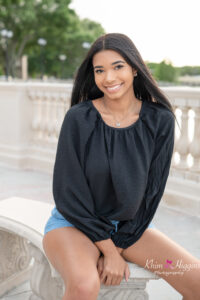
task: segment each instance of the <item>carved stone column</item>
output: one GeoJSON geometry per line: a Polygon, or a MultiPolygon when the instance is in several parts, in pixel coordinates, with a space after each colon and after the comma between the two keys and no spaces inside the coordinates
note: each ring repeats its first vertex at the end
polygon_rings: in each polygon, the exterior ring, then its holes
{"type": "Polygon", "coordinates": [[[31,257],[29,253],[28,243],[25,239],[15,234],[2,230],[0,230],[0,288],[0,296],[1,296],[16,286],[29,279],[31,267],[30,266],[31,257]]]}
{"type": "Polygon", "coordinates": [[[193,164],[191,168],[191,170],[196,172],[200,172],[200,107],[193,107],[194,113],[195,111],[194,122],[194,136],[192,141],[189,147],[190,152],[193,157],[193,164]]]}
{"type": "Polygon", "coordinates": [[[182,106],[181,108],[182,112],[181,121],[181,133],[180,137],[176,143],[176,149],[178,152],[180,156],[180,161],[178,165],[177,164],[177,168],[182,169],[188,169],[187,160],[187,156],[189,152],[188,148],[189,143],[188,134],[188,115],[189,107],[187,106],[182,106]]]}
{"type": "MultiPolygon", "coordinates": [[[[179,130],[179,127],[178,127],[176,122],[179,120],[175,120],[175,134],[174,147],[172,159],[171,164],[172,167],[176,167],[175,156],[176,155],[174,155],[177,150],[176,146],[177,146],[178,137],[177,136],[176,131],[179,130]]],[[[178,108],[177,106],[173,105],[173,109],[176,116],[177,117],[176,109],[178,108]]]]}
{"type": "Polygon", "coordinates": [[[34,259],[34,263],[31,274],[30,285],[32,290],[32,294],[29,299],[30,300],[61,300],[64,293],[64,283],[61,277],[52,278],[51,274],[51,270],[48,262],[45,256],[41,251],[41,250],[36,247],[31,243],[29,244],[30,248],[30,252],[32,256],[34,259]]]}
{"type": "Polygon", "coordinates": [[[31,125],[33,134],[32,137],[32,143],[33,141],[36,146],[38,143],[39,138],[40,140],[40,134],[41,134],[40,130],[40,126],[42,118],[41,111],[41,103],[42,101],[40,97],[40,94],[38,94],[34,91],[30,91],[28,95],[31,100],[32,100],[33,104],[33,108],[32,123],[31,125]]]}

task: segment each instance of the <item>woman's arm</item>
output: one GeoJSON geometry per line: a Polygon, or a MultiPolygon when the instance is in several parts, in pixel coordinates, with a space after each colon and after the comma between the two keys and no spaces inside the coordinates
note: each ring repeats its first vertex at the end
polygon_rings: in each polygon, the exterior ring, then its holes
{"type": "Polygon", "coordinates": [[[120,255],[121,253],[122,255],[122,253],[124,249],[119,247],[116,247],[116,248],[120,255]]]}
{"type": "Polygon", "coordinates": [[[53,194],[55,203],[58,210],[66,219],[90,238],[93,242],[110,239],[111,235],[110,232],[114,229],[114,225],[106,218],[97,216],[95,209],[95,202],[87,181],[83,168],[83,162],[86,144],[94,127],[86,127],[82,115],[77,107],[74,106],[68,110],[63,121],[59,137],[53,174],[53,194]]]}
{"type": "Polygon", "coordinates": [[[95,242],[95,244],[98,248],[104,255],[104,256],[107,255],[112,255],[112,254],[117,252],[117,253],[121,254],[123,250],[122,248],[116,247],[111,239],[106,239],[108,240],[104,240],[95,242]]]}
{"type": "Polygon", "coordinates": [[[129,267],[126,261],[122,257],[119,252],[120,251],[118,250],[122,248],[115,247],[115,246],[111,239],[95,242],[96,245],[104,255],[100,257],[97,263],[97,267],[101,283],[105,284],[106,285],[119,285],[124,276],[127,282],[130,275],[130,272],[129,267]]]}
{"type": "Polygon", "coordinates": [[[164,192],[167,180],[169,174],[174,145],[175,127],[175,118],[171,115],[167,114],[166,117],[163,116],[159,127],[157,133],[155,140],[155,147],[149,171],[146,189],[144,195],[141,205],[133,219],[126,222],[122,225],[119,229],[112,237],[113,242],[117,247],[121,247],[126,248],[133,244],[140,238],[143,233],[147,228],[154,216],[161,199],[164,192]]]}

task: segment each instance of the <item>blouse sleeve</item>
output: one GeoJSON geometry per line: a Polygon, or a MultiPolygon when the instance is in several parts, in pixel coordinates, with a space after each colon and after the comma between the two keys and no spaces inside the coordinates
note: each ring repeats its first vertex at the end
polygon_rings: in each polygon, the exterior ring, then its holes
{"type": "Polygon", "coordinates": [[[78,121],[77,110],[76,112],[73,107],[68,110],[62,124],[58,142],[56,156],[53,173],[53,194],[56,207],[63,217],[88,236],[93,242],[107,239],[111,237],[110,231],[114,229],[114,226],[107,218],[96,215],[94,202],[81,164],[81,158],[85,150],[82,146],[88,132],[84,131],[84,125],[78,121]]]}
{"type": "Polygon", "coordinates": [[[135,216],[132,220],[126,221],[122,225],[116,234],[112,238],[117,247],[126,248],[136,242],[147,228],[154,216],[156,211],[164,192],[170,168],[174,145],[175,120],[173,115],[170,112],[171,116],[167,118],[163,118],[162,123],[156,135],[155,147],[149,170],[147,182],[145,191],[143,199],[139,208],[135,216]]]}

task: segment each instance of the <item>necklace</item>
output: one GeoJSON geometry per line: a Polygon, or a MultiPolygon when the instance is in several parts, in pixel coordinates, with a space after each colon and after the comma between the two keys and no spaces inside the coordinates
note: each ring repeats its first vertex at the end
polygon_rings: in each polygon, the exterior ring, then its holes
{"type": "Polygon", "coordinates": [[[113,115],[110,110],[109,111],[105,104],[103,100],[103,104],[106,109],[112,116],[115,121],[115,125],[118,127],[122,126],[121,125],[121,123],[129,114],[130,113],[129,111],[127,115],[126,113],[126,116],[123,118],[122,118],[120,122],[116,120],[116,119],[113,115]]]}

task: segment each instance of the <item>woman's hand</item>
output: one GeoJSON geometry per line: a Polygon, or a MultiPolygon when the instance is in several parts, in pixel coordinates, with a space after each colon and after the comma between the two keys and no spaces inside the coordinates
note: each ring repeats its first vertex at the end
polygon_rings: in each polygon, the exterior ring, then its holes
{"type": "Polygon", "coordinates": [[[124,249],[122,248],[116,247],[117,251],[118,249],[119,254],[123,254],[122,253],[124,249]]]}
{"type": "Polygon", "coordinates": [[[99,275],[100,277],[100,281],[105,285],[120,285],[121,281],[125,274],[125,278],[127,282],[130,275],[130,271],[128,265],[118,252],[108,256],[106,255],[99,258],[97,266],[99,275]]]}
{"type": "Polygon", "coordinates": [[[103,255],[99,257],[97,264],[97,268],[99,276],[100,279],[101,276],[103,271],[104,265],[104,256],[103,255]]]}

